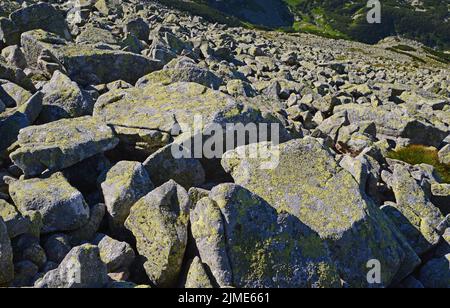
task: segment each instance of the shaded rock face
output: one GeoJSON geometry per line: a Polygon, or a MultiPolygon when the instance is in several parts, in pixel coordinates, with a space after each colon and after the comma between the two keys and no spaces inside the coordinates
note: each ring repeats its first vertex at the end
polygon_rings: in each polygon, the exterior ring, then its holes
{"type": "Polygon", "coordinates": [[[4,286],[13,280],[14,275],[13,254],[10,239],[8,235],[8,231],[6,226],[2,218],[0,218],[0,286],[4,286]]]}
{"type": "Polygon", "coordinates": [[[293,17],[290,13],[286,5],[283,1],[274,0],[250,1],[235,0],[231,1],[224,1],[212,0],[208,2],[214,7],[222,11],[250,22],[256,24],[269,27],[274,27],[274,28],[292,25],[293,17]]]}
{"type": "Polygon", "coordinates": [[[226,153],[222,161],[224,168],[230,172],[237,183],[262,197],[280,212],[286,212],[296,217],[318,235],[330,248],[330,257],[336,264],[340,277],[351,286],[367,286],[367,279],[364,268],[369,260],[378,259],[383,265],[382,285],[387,285],[409,274],[419,262],[418,258],[392,224],[364,193],[360,192],[360,187],[351,174],[337,166],[334,159],[320,142],[312,137],[300,140],[296,140],[280,145],[279,152],[272,148],[268,150],[266,144],[258,144],[259,149],[269,151],[269,155],[278,155],[279,163],[274,169],[265,170],[261,168],[261,162],[254,159],[240,158],[238,150],[226,153]]]}

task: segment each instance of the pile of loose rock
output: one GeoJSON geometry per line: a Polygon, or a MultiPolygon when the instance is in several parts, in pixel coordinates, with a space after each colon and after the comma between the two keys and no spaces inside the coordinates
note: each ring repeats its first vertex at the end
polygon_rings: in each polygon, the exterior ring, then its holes
{"type": "Polygon", "coordinates": [[[425,62],[386,49],[386,44],[371,46],[354,42],[331,40],[304,34],[290,34],[235,28],[210,23],[202,18],[167,8],[153,1],[76,0],[72,1],[3,1],[0,18],[0,286],[53,288],[58,287],[381,287],[450,287],[450,188],[429,164],[413,165],[387,158],[389,151],[414,144],[436,147],[442,164],[450,164],[450,67],[424,56],[425,62]],[[267,142],[233,148],[218,159],[172,157],[172,145],[182,139],[184,131],[173,133],[180,123],[195,125],[195,116],[201,116],[206,126],[210,124],[251,123],[279,124],[280,146],[274,148],[267,142]],[[273,169],[262,168],[258,155],[241,156],[242,151],[264,151],[278,159],[273,169]],[[367,279],[374,259],[380,266],[379,280],[367,279]]]}

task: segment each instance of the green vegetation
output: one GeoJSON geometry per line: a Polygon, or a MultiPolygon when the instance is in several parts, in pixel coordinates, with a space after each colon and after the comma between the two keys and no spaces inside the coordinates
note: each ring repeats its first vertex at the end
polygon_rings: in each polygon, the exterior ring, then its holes
{"type": "Polygon", "coordinates": [[[420,145],[412,145],[389,153],[388,157],[392,159],[400,160],[412,165],[423,164],[433,165],[435,169],[438,176],[442,179],[444,183],[450,183],[450,165],[446,165],[439,162],[438,154],[438,150],[433,147],[428,147],[420,145]]]}
{"type": "Polygon", "coordinates": [[[433,49],[432,48],[424,47],[424,50],[430,55],[428,55],[429,57],[434,59],[435,60],[446,64],[450,64],[450,54],[448,53],[441,52],[433,49]]]}
{"type": "Polygon", "coordinates": [[[388,50],[399,53],[405,55],[409,56],[410,57],[414,60],[421,63],[427,63],[423,59],[416,56],[408,52],[401,50],[403,49],[398,49],[396,45],[395,47],[385,48],[388,50]]]}

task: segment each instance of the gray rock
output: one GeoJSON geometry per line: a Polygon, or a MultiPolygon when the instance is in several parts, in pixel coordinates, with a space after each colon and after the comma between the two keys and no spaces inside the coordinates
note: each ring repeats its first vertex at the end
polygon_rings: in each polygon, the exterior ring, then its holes
{"type": "Polygon", "coordinates": [[[39,239],[29,234],[25,234],[15,238],[12,242],[13,252],[15,261],[31,261],[40,268],[47,262],[47,258],[45,250],[40,245],[39,239]]]}
{"type": "Polygon", "coordinates": [[[64,259],[58,267],[58,268],[49,272],[41,279],[35,283],[35,287],[40,288],[100,288],[105,286],[108,282],[107,267],[101,260],[98,247],[90,244],[84,244],[84,245],[73,248],[64,259]]]}
{"type": "Polygon", "coordinates": [[[57,171],[71,166],[85,159],[113,148],[117,145],[118,141],[109,127],[97,119],[90,117],[83,117],[74,119],[64,119],[43,125],[29,127],[20,131],[18,139],[19,148],[13,152],[10,156],[14,163],[21,168],[26,176],[34,176],[38,175],[47,169],[51,171],[57,171]]]}
{"type": "Polygon", "coordinates": [[[31,224],[30,220],[22,216],[16,208],[15,206],[3,200],[0,200],[0,216],[3,220],[6,225],[8,232],[10,238],[14,238],[20,235],[24,234],[28,232],[31,224]]]}
{"type": "Polygon", "coordinates": [[[125,223],[126,228],[132,232],[136,239],[138,253],[148,260],[144,263],[144,267],[149,278],[156,286],[163,287],[175,286],[179,277],[187,243],[189,215],[189,198],[186,190],[172,180],[157,188],[138,201],[131,209],[130,214],[125,223]]]}
{"type": "Polygon", "coordinates": [[[450,165],[450,145],[448,144],[442,148],[439,152],[438,154],[439,158],[439,161],[443,164],[445,164],[450,165]]]}
{"type": "Polygon", "coordinates": [[[384,270],[383,280],[379,286],[386,286],[398,282],[412,272],[420,261],[412,249],[387,218],[361,190],[360,186],[349,172],[337,166],[337,162],[320,140],[309,137],[282,143],[279,147],[270,147],[266,142],[253,147],[249,146],[226,153],[221,160],[225,170],[230,172],[236,183],[259,195],[278,211],[284,211],[296,217],[318,235],[330,248],[330,257],[336,264],[340,277],[351,286],[375,286],[368,283],[365,272],[361,271],[372,258],[380,261],[384,270]],[[242,153],[249,153],[244,158],[242,153]]]}
{"type": "Polygon", "coordinates": [[[200,289],[209,288],[213,288],[213,284],[207,274],[204,267],[199,257],[195,257],[190,263],[186,281],[184,287],[187,288],[202,288],[200,289]]]}
{"type": "Polygon", "coordinates": [[[100,256],[102,260],[107,266],[108,272],[112,273],[127,270],[134,261],[135,255],[134,251],[131,246],[127,243],[118,241],[104,234],[100,234],[95,238],[93,243],[99,247],[100,252],[100,256]]]}
{"type": "Polygon", "coordinates": [[[11,82],[6,81],[1,83],[0,88],[0,100],[8,107],[13,107],[20,106],[26,103],[32,95],[30,92],[15,84],[11,82]]]}
{"type": "Polygon", "coordinates": [[[13,182],[9,187],[11,197],[20,212],[24,215],[31,211],[37,211],[42,215],[43,225],[41,233],[47,233],[59,231],[68,231],[77,229],[87,223],[89,218],[89,208],[84,199],[81,193],[71,186],[61,173],[57,173],[46,179],[37,179],[21,180],[13,182]]]}
{"type": "Polygon", "coordinates": [[[84,225],[78,229],[74,231],[69,232],[66,234],[70,237],[70,241],[72,245],[79,245],[83,243],[92,241],[99,229],[105,215],[106,211],[106,207],[103,203],[99,203],[90,207],[90,214],[89,221],[84,225]]]}
{"type": "Polygon", "coordinates": [[[419,275],[419,279],[422,284],[427,288],[450,288],[450,253],[440,258],[434,259],[429,261],[424,265],[420,271],[419,275]]]}
{"type": "Polygon", "coordinates": [[[17,262],[14,265],[14,281],[12,282],[12,286],[17,287],[22,287],[26,286],[28,287],[33,285],[33,281],[34,277],[38,274],[39,270],[39,267],[32,262],[27,260],[23,261],[17,262]]]}
{"type": "Polygon", "coordinates": [[[106,208],[110,217],[110,228],[117,231],[123,229],[123,225],[129,214],[132,206],[141,198],[154,189],[154,186],[147,172],[142,164],[138,162],[126,161],[121,161],[112,167],[102,178],[101,183],[101,187],[105,201],[106,208]]]}

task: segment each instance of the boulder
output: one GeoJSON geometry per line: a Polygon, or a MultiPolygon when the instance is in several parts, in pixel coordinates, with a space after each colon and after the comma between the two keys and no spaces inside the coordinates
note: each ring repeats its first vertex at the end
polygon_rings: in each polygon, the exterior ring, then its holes
{"type": "Polygon", "coordinates": [[[9,239],[7,228],[2,218],[0,216],[0,286],[4,286],[13,280],[14,276],[13,254],[13,250],[12,250],[10,238],[9,239]]]}
{"type": "Polygon", "coordinates": [[[48,260],[57,264],[60,264],[65,257],[70,251],[72,248],[69,237],[65,234],[57,233],[58,234],[53,234],[48,237],[45,241],[44,247],[48,260]]]}
{"type": "Polygon", "coordinates": [[[20,180],[12,182],[9,187],[11,197],[19,211],[24,215],[31,211],[38,211],[42,216],[43,222],[42,233],[47,233],[59,231],[68,231],[77,229],[84,225],[89,220],[89,208],[84,199],[81,193],[71,186],[61,173],[57,173],[46,179],[38,179],[20,180]]]}
{"type": "Polygon", "coordinates": [[[340,276],[350,287],[388,286],[401,280],[413,271],[420,261],[415,253],[389,220],[361,190],[360,185],[349,172],[339,167],[330,152],[320,139],[307,137],[283,143],[277,148],[264,143],[240,148],[225,154],[222,160],[223,167],[233,176],[235,183],[241,185],[264,199],[279,212],[286,212],[296,217],[302,223],[318,234],[317,241],[328,245],[331,259],[335,262],[340,276]],[[377,285],[370,284],[366,278],[368,261],[377,259],[383,268],[382,281],[377,285]],[[271,165],[260,158],[271,157],[271,165]]]}
{"type": "Polygon", "coordinates": [[[59,71],[56,71],[53,75],[49,83],[45,84],[41,91],[43,94],[43,106],[38,121],[41,123],[47,123],[56,121],[65,118],[74,118],[92,114],[94,102],[80,89],[76,83],[71,81],[70,78],[59,71]]]}
{"type": "Polygon", "coordinates": [[[35,288],[100,288],[105,286],[108,281],[107,268],[100,258],[99,247],[89,244],[84,244],[84,245],[73,248],[67,255],[58,267],[58,268],[49,272],[41,279],[35,283],[35,288]]]}
{"type": "Polygon", "coordinates": [[[292,215],[285,213],[279,213],[263,199],[237,184],[222,184],[213,188],[208,199],[204,198],[199,201],[192,212],[191,216],[192,232],[203,262],[207,264],[220,286],[229,286],[247,288],[292,287],[341,287],[339,273],[329,256],[330,252],[326,244],[322,242],[318,234],[314,232],[292,215]]]}
{"type": "Polygon", "coordinates": [[[440,258],[433,259],[429,261],[424,265],[420,271],[419,275],[419,279],[422,284],[427,288],[450,288],[450,253],[440,258]]]}
{"type": "Polygon", "coordinates": [[[64,119],[54,122],[42,125],[29,127],[20,131],[18,138],[18,142],[19,148],[12,153],[10,157],[15,164],[22,169],[26,176],[35,176],[41,174],[44,170],[57,171],[66,168],[95,155],[106,151],[112,149],[117,145],[118,141],[110,127],[95,118],[87,116],[87,117],[72,119],[64,119]]]}
{"type": "Polygon", "coordinates": [[[110,226],[112,229],[117,231],[122,229],[125,221],[130,213],[131,207],[141,198],[154,189],[153,184],[146,170],[142,164],[138,162],[126,161],[119,162],[106,172],[101,181],[101,186],[107,210],[110,217],[110,226]]]}
{"type": "Polygon", "coordinates": [[[443,164],[445,164],[450,165],[450,144],[448,144],[442,148],[438,153],[439,161],[443,164]]]}
{"type": "Polygon", "coordinates": [[[134,250],[132,248],[128,243],[118,241],[104,234],[100,234],[94,239],[93,243],[99,247],[100,252],[100,256],[102,260],[107,266],[108,272],[112,273],[127,270],[129,266],[133,263],[135,256],[134,250]]]}
{"type": "Polygon", "coordinates": [[[152,283],[159,287],[166,287],[175,286],[179,277],[187,243],[188,233],[189,211],[189,198],[186,190],[175,182],[171,180],[151,192],[137,202],[131,209],[130,214],[125,223],[126,228],[131,231],[136,239],[138,253],[146,259],[144,266],[146,272],[152,283]]]}
{"type": "Polygon", "coordinates": [[[15,84],[11,82],[5,81],[0,82],[0,100],[8,107],[13,107],[20,106],[24,104],[29,100],[32,95],[30,92],[15,84]]]}
{"type": "Polygon", "coordinates": [[[30,220],[21,215],[18,211],[15,206],[3,200],[0,200],[0,216],[3,220],[6,225],[8,233],[10,238],[14,238],[20,235],[24,234],[28,232],[31,224],[30,220]]]}
{"type": "Polygon", "coordinates": [[[212,288],[214,287],[201,261],[199,257],[195,257],[190,263],[188,272],[186,280],[184,287],[187,288],[197,288],[203,289],[208,288],[212,288]]]}
{"type": "Polygon", "coordinates": [[[100,227],[106,212],[106,208],[103,203],[99,203],[90,207],[90,214],[89,221],[77,230],[66,233],[70,238],[71,244],[75,246],[83,243],[92,241],[94,238],[100,227]]]}

